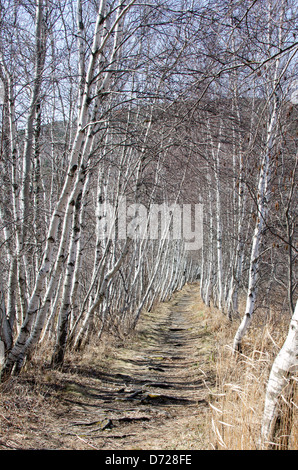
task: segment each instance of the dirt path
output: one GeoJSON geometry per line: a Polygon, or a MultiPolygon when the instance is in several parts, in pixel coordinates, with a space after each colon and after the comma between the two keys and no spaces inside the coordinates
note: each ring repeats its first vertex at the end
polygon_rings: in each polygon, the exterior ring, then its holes
{"type": "Polygon", "coordinates": [[[214,375],[213,353],[214,349],[214,338],[207,328],[203,310],[200,310],[198,286],[187,286],[170,301],[159,305],[153,312],[144,315],[133,338],[117,348],[113,348],[102,357],[97,357],[95,350],[90,356],[88,362],[82,363],[59,374],[49,371],[43,377],[49,391],[55,378],[55,392],[59,402],[54,414],[46,414],[43,430],[38,429],[38,436],[31,432],[30,436],[26,433],[27,447],[42,448],[71,449],[135,450],[156,449],[164,450],[177,449],[206,449],[208,445],[205,430],[209,410],[208,401],[209,389],[213,387],[214,375]]]}

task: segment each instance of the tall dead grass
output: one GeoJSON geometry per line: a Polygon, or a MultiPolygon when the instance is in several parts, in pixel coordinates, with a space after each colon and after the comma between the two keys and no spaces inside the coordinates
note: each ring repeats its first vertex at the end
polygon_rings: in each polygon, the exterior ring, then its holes
{"type": "MultiPolygon", "coordinates": [[[[272,313],[269,320],[265,318],[265,313],[261,312],[254,320],[253,324],[245,339],[243,346],[243,353],[234,355],[231,346],[239,321],[231,322],[216,309],[212,309],[212,313],[209,317],[208,325],[216,336],[217,349],[216,354],[216,392],[210,391],[210,413],[207,427],[209,434],[210,448],[224,450],[255,450],[259,448],[259,443],[267,383],[272,364],[284,341],[287,334],[290,318],[281,318],[272,313]]],[[[288,449],[298,449],[298,429],[297,394],[292,398],[290,404],[285,398],[283,404],[284,422],[280,434],[288,432],[289,424],[286,417],[290,416],[289,409],[293,413],[292,418],[291,431],[288,441],[288,449]]],[[[297,376],[293,380],[297,385],[297,376]]],[[[273,448],[283,448],[274,445],[273,448]]]]}

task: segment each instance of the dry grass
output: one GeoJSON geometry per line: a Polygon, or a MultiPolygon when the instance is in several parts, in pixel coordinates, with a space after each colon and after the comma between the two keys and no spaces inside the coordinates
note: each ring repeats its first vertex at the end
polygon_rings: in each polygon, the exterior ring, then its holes
{"type": "MultiPolygon", "coordinates": [[[[0,450],[7,450],[56,448],[58,440],[52,439],[51,430],[55,424],[59,401],[54,389],[54,385],[52,382],[48,388],[47,384],[48,378],[46,374],[42,374],[38,371],[34,374],[28,374],[24,373],[21,377],[16,378],[12,378],[0,385],[0,450]]],[[[58,381],[55,381],[55,387],[59,388],[58,381]]]]}
{"type": "MultiPolygon", "coordinates": [[[[157,448],[180,449],[254,450],[258,447],[266,388],[271,366],[287,334],[290,318],[281,318],[273,314],[265,320],[265,314],[256,316],[243,344],[243,354],[234,356],[231,349],[235,332],[239,324],[238,320],[231,322],[216,309],[205,307],[200,298],[198,285],[186,287],[192,300],[188,307],[188,318],[192,325],[189,329],[188,340],[193,337],[186,351],[193,363],[187,373],[189,381],[199,380],[209,405],[199,407],[192,416],[188,413],[173,417],[163,415],[146,423],[140,423],[137,433],[134,423],[132,431],[139,439],[144,435],[148,439],[139,445],[136,437],[121,444],[119,440],[108,443],[104,433],[97,439],[85,438],[70,428],[70,421],[94,420],[94,412],[102,412],[100,400],[88,398],[94,391],[98,394],[109,392],[113,398],[117,397],[122,386],[120,375],[135,377],[146,372],[144,358],[139,358],[147,350],[149,357],[152,349],[155,354],[164,347],[163,341],[159,344],[159,336],[166,333],[168,304],[160,304],[156,312],[145,314],[135,333],[129,337],[112,337],[104,334],[99,344],[92,344],[86,348],[83,355],[76,353],[67,354],[66,365],[62,373],[41,365],[49,360],[49,352],[42,348],[37,351],[30,366],[20,376],[0,385],[0,449],[62,449],[114,448],[157,448]],[[111,383],[101,380],[101,375],[105,377],[116,378],[111,383]],[[92,418],[87,416],[85,409],[92,411],[92,418]],[[139,360],[139,367],[129,368],[139,360]]],[[[297,395],[294,401],[294,416],[289,448],[298,449],[297,395]]],[[[171,305],[175,305],[183,295],[183,291],[174,295],[171,305]]],[[[119,407],[119,414],[122,402],[112,401],[112,408],[119,407]]],[[[285,416],[289,408],[285,405],[285,416]]]]}
{"type": "MultiPolygon", "coordinates": [[[[216,393],[211,393],[210,402],[211,415],[209,428],[211,448],[223,450],[254,450],[258,449],[267,383],[272,363],[283,343],[287,333],[289,322],[288,318],[281,319],[272,314],[269,322],[265,322],[261,314],[256,318],[243,343],[243,353],[234,355],[231,346],[239,322],[235,321],[231,323],[225,318],[223,322],[222,314],[215,309],[211,309],[212,313],[208,320],[209,327],[217,337],[216,367],[217,373],[217,380],[216,393]]],[[[289,449],[298,449],[298,430],[297,395],[290,409],[294,410],[291,433],[289,441],[289,449]]],[[[285,416],[288,412],[289,406],[285,404],[284,410],[285,416]]]]}

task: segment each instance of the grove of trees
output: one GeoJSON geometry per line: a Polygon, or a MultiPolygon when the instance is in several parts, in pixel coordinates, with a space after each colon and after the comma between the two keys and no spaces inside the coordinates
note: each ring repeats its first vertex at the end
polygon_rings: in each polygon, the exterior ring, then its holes
{"type": "MultiPolygon", "coordinates": [[[[203,302],[217,306],[230,320],[240,322],[232,348],[241,352],[243,336],[260,309],[269,313],[273,307],[290,321],[292,316],[289,361],[283,360],[283,370],[295,367],[298,347],[297,328],[297,198],[296,189],[298,152],[298,6],[296,0],[153,0],[12,0],[0,0],[0,112],[1,130],[0,177],[0,337],[4,352],[2,379],[18,374],[40,344],[46,344],[52,368],[62,366],[66,349],[83,350],[94,336],[100,337],[103,331],[119,331],[126,335],[135,328],[143,309],[150,310],[156,302],[168,299],[187,282],[199,281],[203,302]],[[151,207],[156,209],[154,224],[148,215],[151,207]],[[191,241],[197,236],[201,243],[192,245],[191,241]],[[240,308],[241,299],[245,299],[245,310],[240,308]]],[[[264,425],[265,440],[270,440],[268,427],[264,425]]]]}

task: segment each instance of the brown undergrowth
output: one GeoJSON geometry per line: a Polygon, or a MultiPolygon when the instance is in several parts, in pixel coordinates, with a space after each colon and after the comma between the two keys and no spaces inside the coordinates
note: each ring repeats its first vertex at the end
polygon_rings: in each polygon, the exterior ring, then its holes
{"type": "MultiPolygon", "coordinates": [[[[221,313],[215,309],[211,309],[211,313],[208,319],[208,328],[217,335],[216,362],[216,392],[210,401],[211,412],[210,441],[213,448],[223,450],[255,450],[260,448],[260,435],[267,384],[272,364],[286,337],[288,330],[290,318],[281,317],[279,312],[271,312],[270,318],[265,319],[266,313],[261,311],[255,316],[251,327],[244,340],[242,354],[234,354],[231,347],[239,321],[232,321],[232,325],[227,318],[223,322],[221,313]]],[[[298,432],[297,393],[291,398],[291,402],[286,400],[286,390],[282,400],[283,429],[281,433],[289,432],[288,421],[289,412],[293,413],[291,420],[288,450],[298,449],[298,432]]],[[[297,384],[297,377],[293,376],[291,383],[297,384]]],[[[277,446],[273,444],[273,448],[283,449],[283,446],[277,446]]]]}

